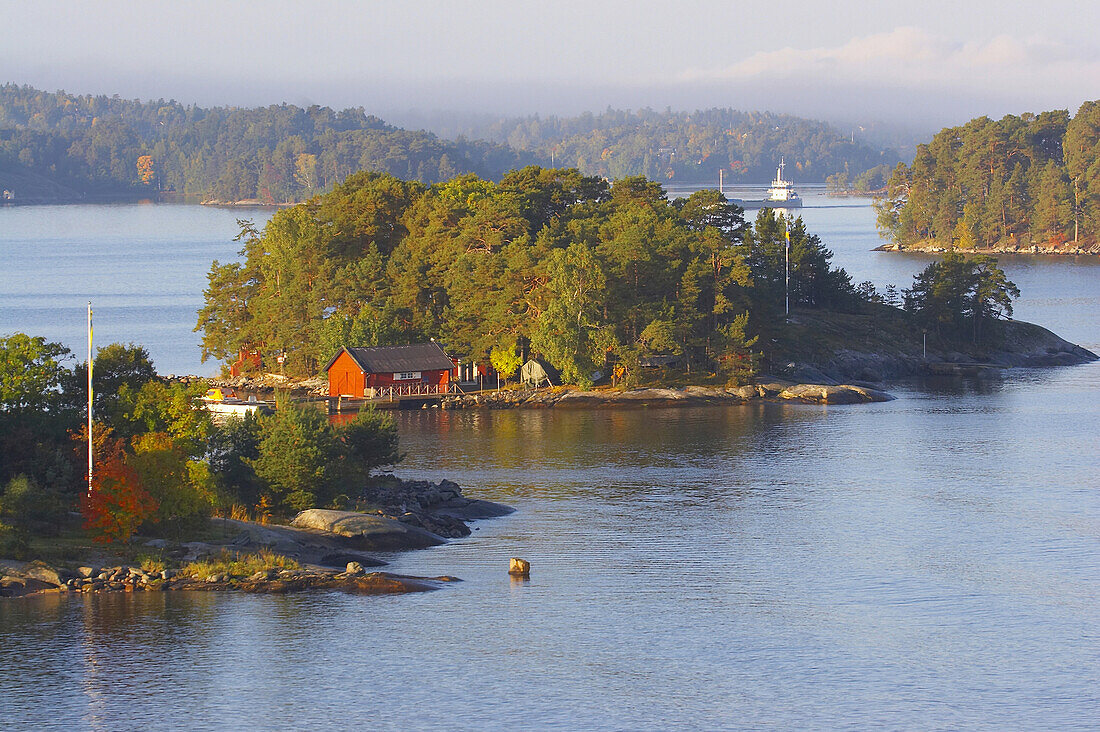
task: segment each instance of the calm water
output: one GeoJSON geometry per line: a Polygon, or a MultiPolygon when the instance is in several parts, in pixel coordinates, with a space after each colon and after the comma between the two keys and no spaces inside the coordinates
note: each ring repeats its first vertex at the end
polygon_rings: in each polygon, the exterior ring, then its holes
{"type": "MultiPolygon", "coordinates": [[[[455,478],[471,493],[517,506],[513,516],[479,523],[473,536],[435,549],[391,557],[394,572],[457,575],[466,581],[433,593],[404,597],[172,595],[28,600],[0,603],[0,722],[13,728],[175,729],[275,728],[458,729],[1096,729],[1100,715],[1100,484],[1096,469],[1100,413],[1100,364],[1047,371],[1018,371],[996,383],[934,382],[893,386],[896,402],[848,407],[778,405],[690,410],[452,413],[429,411],[400,414],[406,477],[455,478]],[[505,573],[509,556],[524,556],[534,565],[530,582],[511,581],[505,573]]],[[[1100,273],[1094,260],[1007,261],[1024,294],[1017,313],[1094,348],[1100,345],[1100,273]]],[[[870,209],[846,200],[841,208],[805,208],[802,214],[857,280],[904,284],[928,259],[867,252],[876,242],[870,209]]],[[[231,212],[222,244],[208,230],[203,260],[233,252],[231,212]]],[[[185,226],[188,210],[150,207],[173,218],[185,226]]],[[[135,217],[133,208],[113,207],[104,216],[135,217]]],[[[76,297],[78,330],[87,296],[76,297]]],[[[201,284],[208,261],[194,265],[201,284]]]]}
{"type": "Polygon", "coordinates": [[[124,204],[94,205],[0,207],[0,336],[20,331],[66,344],[82,362],[86,357],[86,307],[92,300],[96,343],[133,342],[146,346],[160,372],[212,375],[218,371],[215,362],[200,363],[200,334],[193,332],[212,260],[234,261],[241,246],[232,240],[239,230],[236,218],[251,218],[259,227],[271,216],[271,209],[222,209],[190,205],[124,204]]]}

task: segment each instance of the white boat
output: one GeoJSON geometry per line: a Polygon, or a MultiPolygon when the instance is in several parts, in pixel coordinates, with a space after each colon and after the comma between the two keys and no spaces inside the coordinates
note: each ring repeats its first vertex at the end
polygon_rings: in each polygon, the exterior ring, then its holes
{"type": "Polygon", "coordinates": [[[205,396],[196,400],[199,406],[205,409],[215,416],[234,416],[243,417],[248,414],[269,413],[273,411],[275,407],[274,402],[256,400],[254,396],[246,400],[238,398],[232,393],[225,395],[220,388],[209,389],[205,396]]]}
{"type": "Polygon", "coordinates": [[[798,193],[793,189],[793,182],[784,179],[783,174],[785,166],[785,160],[781,159],[776,175],[768,191],[768,196],[761,200],[748,200],[734,199],[730,201],[746,209],[771,208],[778,208],[785,209],[802,207],[802,200],[798,193]]]}

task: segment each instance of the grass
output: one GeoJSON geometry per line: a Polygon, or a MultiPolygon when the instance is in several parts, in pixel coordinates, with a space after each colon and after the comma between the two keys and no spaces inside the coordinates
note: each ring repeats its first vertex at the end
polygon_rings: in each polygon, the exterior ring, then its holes
{"type": "Polygon", "coordinates": [[[158,573],[167,569],[167,563],[163,557],[155,554],[139,554],[138,559],[140,563],[140,568],[147,573],[158,573]]]}
{"type": "Polygon", "coordinates": [[[180,573],[198,578],[204,578],[214,575],[224,574],[232,576],[249,576],[258,572],[274,569],[300,569],[299,562],[269,550],[261,550],[257,553],[234,553],[224,550],[220,555],[202,560],[189,563],[181,568],[180,573]]]}

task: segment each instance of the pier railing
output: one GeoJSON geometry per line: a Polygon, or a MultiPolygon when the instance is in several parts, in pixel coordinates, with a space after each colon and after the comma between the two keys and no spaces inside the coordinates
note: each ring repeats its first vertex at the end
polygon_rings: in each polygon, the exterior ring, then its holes
{"type": "Polygon", "coordinates": [[[451,384],[434,384],[414,383],[416,384],[396,385],[381,387],[371,387],[366,389],[365,398],[369,400],[375,399],[393,400],[397,398],[421,396],[439,396],[452,392],[451,384]]]}

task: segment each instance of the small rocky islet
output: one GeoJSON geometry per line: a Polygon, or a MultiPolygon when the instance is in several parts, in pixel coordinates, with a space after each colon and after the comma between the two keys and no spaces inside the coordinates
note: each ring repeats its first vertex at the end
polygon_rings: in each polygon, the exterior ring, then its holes
{"type": "Polygon", "coordinates": [[[86,594],[107,592],[226,591],[278,594],[311,591],[338,591],[353,594],[388,594],[436,590],[459,579],[450,576],[418,577],[369,570],[387,563],[367,553],[428,548],[472,533],[466,521],[506,515],[514,510],[504,505],[463,496],[460,487],[452,481],[407,481],[389,477],[372,486],[368,493],[373,512],[310,509],[297,514],[288,526],[222,518],[211,519],[212,528],[224,535],[223,540],[171,543],[159,538],[144,542],[136,549],[157,552],[166,559],[164,568],[152,569],[128,562],[71,562],[51,564],[0,559],[0,597],[17,597],[46,593],[86,594]],[[249,557],[268,558],[272,565],[252,571],[233,571],[234,565],[247,566],[249,557]]]}

